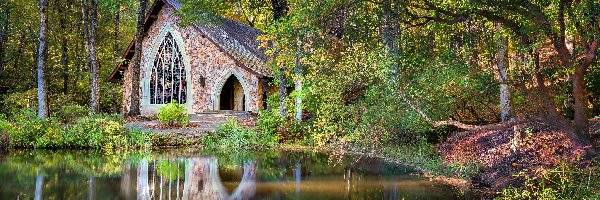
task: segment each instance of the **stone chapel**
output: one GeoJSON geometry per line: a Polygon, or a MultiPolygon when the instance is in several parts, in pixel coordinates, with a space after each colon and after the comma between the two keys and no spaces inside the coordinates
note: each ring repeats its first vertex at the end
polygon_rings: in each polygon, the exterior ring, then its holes
{"type": "Polygon", "coordinates": [[[145,37],[143,39],[139,91],[131,91],[132,78],[131,61],[134,55],[135,47],[135,37],[131,42],[123,56],[124,61],[117,66],[109,77],[109,81],[123,84],[123,112],[126,113],[129,109],[132,92],[139,92],[141,113],[145,116],[156,115],[159,107],[174,100],[180,103],[185,103],[189,114],[226,110],[239,111],[254,111],[264,106],[267,91],[273,90],[268,87],[270,68],[265,65],[267,57],[264,53],[264,49],[259,49],[259,43],[256,39],[261,32],[253,28],[229,19],[220,18],[218,22],[209,24],[197,22],[187,26],[180,26],[181,18],[175,14],[183,5],[177,0],[157,0],[151,7],[144,24],[145,37]]]}

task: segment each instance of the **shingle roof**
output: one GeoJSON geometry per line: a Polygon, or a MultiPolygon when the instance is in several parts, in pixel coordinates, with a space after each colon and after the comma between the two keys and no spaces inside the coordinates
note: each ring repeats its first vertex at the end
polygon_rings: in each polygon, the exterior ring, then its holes
{"type": "MultiPolygon", "coordinates": [[[[198,31],[207,36],[207,38],[243,67],[260,76],[268,76],[271,70],[264,64],[268,59],[263,50],[258,48],[260,43],[256,39],[261,33],[260,31],[244,24],[225,18],[220,18],[213,24],[209,24],[198,22],[192,24],[198,31]]],[[[148,14],[144,26],[146,32],[156,19],[149,16],[158,14],[164,5],[168,5],[179,11],[183,4],[177,0],[157,0],[152,7],[148,14]]],[[[122,73],[127,68],[127,63],[123,62],[118,65],[108,79],[110,82],[116,82],[123,77],[122,73]]],[[[123,57],[127,62],[133,57],[135,46],[135,36],[123,57]]]]}

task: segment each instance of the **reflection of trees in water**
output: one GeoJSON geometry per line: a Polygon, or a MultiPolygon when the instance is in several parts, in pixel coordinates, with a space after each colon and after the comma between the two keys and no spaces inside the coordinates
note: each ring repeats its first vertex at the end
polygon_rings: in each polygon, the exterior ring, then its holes
{"type": "MultiPolygon", "coordinates": [[[[164,165],[164,161],[158,164],[154,162],[149,165],[148,161],[143,160],[139,161],[137,169],[136,187],[137,199],[225,199],[238,200],[249,199],[254,196],[256,187],[256,162],[245,162],[243,168],[243,175],[239,186],[229,195],[223,184],[219,175],[218,162],[216,158],[191,158],[179,160],[166,161],[174,166],[164,165]],[[180,177],[180,162],[185,170],[182,170],[184,175],[180,177]]],[[[128,165],[125,163],[121,181],[121,189],[124,190],[122,194],[128,197],[130,181],[128,165]]]]}

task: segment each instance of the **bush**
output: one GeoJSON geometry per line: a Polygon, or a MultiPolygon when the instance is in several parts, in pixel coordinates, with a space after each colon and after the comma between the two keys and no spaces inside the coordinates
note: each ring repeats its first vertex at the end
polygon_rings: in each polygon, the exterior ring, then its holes
{"type": "Polygon", "coordinates": [[[0,131],[9,135],[9,142],[11,147],[16,148],[32,148],[55,149],[67,148],[88,149],[100,149],[109,150],[117,148],[122,149],[145,148],[151,146],[151,139],[150,134],[137,130],[128,130],[123,127],[124,121],[119,115],[91,115],[78,118],[71,124],[60,125],[55,118],[40,119],[36,117],[36,112],[29,110],[23,110],[20,114],[16,115],[14,123],[4,120],[0,120],[0,131]]]}
{"type": "Polygon", "coordinates": [[[2,118],[0,118],[0,148],[4,148],[8,147],[9,143],[9,138],[8,133],[12,131],[13,131],[14,127],[11,123],[7,121],[2,118]]]}
{"type": "Polygon", "coordinates": [[[18,92],[2,95],[2,111],[10,117],[13,115],[18,115],[22,110],[27,109],[33,109],[37,108],[37,89],[34,88],[26,91],[18,92]]]}
{"type": "Polygon", "coordinates": [[[35,111],[28,109],[24,109],[14,116],[15,122],[13,123],[6,121],[1,122],[0,128],[9,136],[9,142],[11,147],[27,148],[31,148],[45,146],[59,146],[62,140],[61,131],[57,122],[53,118],[43,119],[37,118],[37,114],[35,111]],[[45,137],[48,141],[40,141],[45,137]]]}
{"type": "Polygon", "coordinates": [[[256,125],[259,129],[261,131],[266,134],[274,135],[277,134],[278,128],[278,127],[284,123],[285,119],[281,116],[275,111],[271,110],[272,111],[266,110],[261,110],[260,112],[259,110],[259,115],[257,120],[256,125]]]}
{"type": "Polygon", "coordinates": [[[220,125],[215,133],[206,137],[202,139],[203,144],[208,147],[215,148],[223,148],[221,149],[231,148],[254,149],[262,147],[270,147],[276,145],[279,138],[275,135],[261,132],[240,126],[235,119],[230,119],[227,123],[220,125]]]}
{"type": "Polygon", "coordinates": [[[89,115],[90,111],[91,110],[86,107],[75,104],[71,104],[73,105],[66,105],[62,107],[59,111],[55,113],[55,117],[56,117],[62,122],[68,123],[72,123],[76,121],[79,118],[89,115]]]}
{"type": "Polygon", "coordinates": [[[175,101],[173,100],[172,102],[167,104],[164,106],[159,108],[158,118],[160,122],[164,124],[175,125],[185,126],[189,123],[190,117],[186,112],[186,108],[185,104],[179,104],[175,101]]]}
{"type": "Polygon", "coordinates": [[[139,130],[130,130],[124,129],[122,119],[115,115],[92,115],[86,117],[80,118],[72,125],[65,128],[65,139],[66,143],[75,148],[107,149],[122,148],[143,148],[151,146],[150,135],[139,130]]]}
{"type": "Polygon", "coordinates": [[[564,163],[554,169],[543,172],[535,176],[531,176],[522,172],[516,175],[516,176],[525,178],[525,182],[522,187],[518,188],[511,187],[499,192],[499,199],[600,199],[600,171],[597,166],[581,169],[564,163]]]}

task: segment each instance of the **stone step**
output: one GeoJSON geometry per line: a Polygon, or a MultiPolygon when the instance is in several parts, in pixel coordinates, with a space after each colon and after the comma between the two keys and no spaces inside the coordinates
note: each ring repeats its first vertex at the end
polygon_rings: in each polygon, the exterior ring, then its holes
{"type": "Polygon", "coordinates": [[[205,112],[193,114],[190,115],[190,121],[193,122],[197,122],[201,123],[204,122],[209,123],[213,123],[217,122],[219,123],[226,122],[228,119],[233,118],[242,119],[250,117],[248,112],[240,111],[211,111],[209,112],[205,112]]]}

